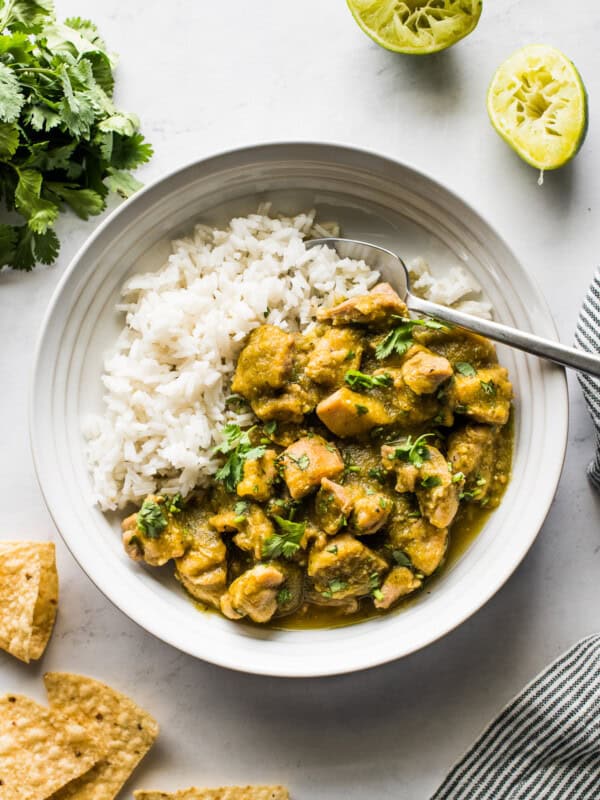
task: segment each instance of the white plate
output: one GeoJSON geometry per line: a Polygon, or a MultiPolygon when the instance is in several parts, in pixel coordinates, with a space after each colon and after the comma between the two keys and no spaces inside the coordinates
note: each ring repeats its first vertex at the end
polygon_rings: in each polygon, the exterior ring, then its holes
{"type": "Polygon", "coordinates": [[[132,272],[157,268],[168,253],[168,241],[198,221],[224,223],[233,215],[254,211],[261,200],[273,200],[275,210],[292,213],[316,206],[321,219],[339,220],[345,235],[382,244],[407,259],[422,254],[436,270],[460,263],[473,273],[493,303],[497,319],[554,339],[557,335],[550,313],[538,289],[500,238],[473,210],[436,182],[400,164],[370,153],[333,145],[309,144],[273,144],[233,151],[188,166],[147,187],[123,205],[100,226],[72,262],[56,290],[43,325],[37,353],[30,413],[31,434],[37,473],[49,509],[66,544],[91,579],[123,612],[157,637],[188,653],[223,666],[254,673],[283,676],[314,676],[350,672],[404,656],[438,639],[474,613],[499,589],[524,557],[541,527],[558,485],[566,445],[568,414],[566,381],[563,370],[503,348],[499,357],[509,369],[516,390],[516,433],[513,477],[502,504],[467,551],[443,573],[431,594],[424,594],[406,609],[379,619],[334,630],[275,632],[229,622],[216,614],[200,613],[165,572],[149,571],[129,560],[122,549],[118,518],[102,514],[93,504],[80,426],[84,413],[101,408],[102,355],[113,343],[122,321],[113,310],[122,284],[132,272]]]}

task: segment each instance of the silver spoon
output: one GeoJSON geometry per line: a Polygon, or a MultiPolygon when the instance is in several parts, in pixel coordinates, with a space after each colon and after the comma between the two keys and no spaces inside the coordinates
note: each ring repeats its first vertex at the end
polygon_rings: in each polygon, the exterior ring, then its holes
{"type": "Polygon", "coordinates": [[[408,270],[399,256],[384,248],[364,242],[341,238],[330,237],[306,241],[306,248],[323,245],[333,248],[343,258],[363,260],[370,266],[380,272],[383,280],[391,284],[411,311],[415,311],[470,330],[494,340],[579,371],[600,377],[600,356],[592,355],[530,333],[526,333],[499,323],[483,319],[434,303],[411,294],[408,270]]]}

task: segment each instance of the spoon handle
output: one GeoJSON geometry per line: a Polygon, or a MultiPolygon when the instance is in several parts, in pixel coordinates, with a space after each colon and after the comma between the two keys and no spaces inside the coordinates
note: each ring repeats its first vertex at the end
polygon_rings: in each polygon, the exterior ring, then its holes
{"type": "Polygon", "coordinates": [[[600,356],[593,355],[532,334],[521,331],[505,325],[473,316],[423,299],[410,294],[405,299],[407,305],[410,310],[416,311],[465,328],[494,340],[579,371],[600,377],[600,356]]]}

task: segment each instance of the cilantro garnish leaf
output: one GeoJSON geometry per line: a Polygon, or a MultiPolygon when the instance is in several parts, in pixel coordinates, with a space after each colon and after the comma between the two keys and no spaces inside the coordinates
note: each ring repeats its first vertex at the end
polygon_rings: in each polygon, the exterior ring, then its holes
{"type": "Polygon", "coordinates": [[[401,356],[405,354],[414,343],[412,337],[413,330],[417,327],[423,327],[435,330],[440,330],[447,329],[446,325],[432,318],[428,319],[410,319],[402,317],[394,317],[400,320],[400,324],[390,331],[378,345],[375,350],[376,358],[380,360],[388,357],[393,354],[401,356]]]}
{"type": "Polygon", "coordinates": [[[396,564],[400,566],[412,569],[412,562],[408,555],[403,551],[399,549],[394,549],[392,552],[392,556],[396,564]]]}
{"type": "Polygon", "coordinates": [[[404,442],[398,444],[394,442],[390,443],[395,449],[393,456],[396,459],[408,462],[417,468],[421,468],[424,462],[430,460],[430,456],[428,448],[426,444],[427,439],[436,435],[432,433],[428,433],[420,436],[415,440],[409,435],[404,442]]]}
{"type": "Polygon", "coordinates": [[[160,505],[153,500],[145,499],[139,511],[136,516],[136,524],[138,529],[148,538],[156,540],[167,526],[167,519],[160,505]]]}
{"type": "Polygon", "coordinates": [[[496,385],[493,380],[485,381],[481,380],[480,382],[481,388],[484,393],[485,394],[493,397],[496,396],[497,390],[496,385]]]}
{"type": "Polygon", "coordinates": [[[456,372],[466,377],[471,377],[476,375],[477,373],[476,369],[468,362],[456,362],[455,367],[456,372]]]}
{"type": "Polygon", "coordinates": [[[268,559],[275,559],[282,556],[287,559],[292,558],[298,550],[306,529],[306,522],[293,522],[273,514],[273,519],[282,533],[276,533],[264,541],[262,552],[263,558],[268,559]]]}
{"type": "Polygon", "coordinates": [[[344,377],[345,382],[353,389],[358,388],[371,389],[377,387],[388,387],[393,383],[391,375],[386,373],[379,375],[372,375],[366,374],[358,370],[348,370],[344,377]]]}
{"type": "Polygon", "coordinates": [[[266,449],[265,445],[253,446],[250,437],[256,426],[244,431],[236,424],[228,424],[223,429],[224,441],[213,449],[213,453],[227,455],[226,460],[222,467],[215,473],[215,479],[222,482],[229,491],[234,492],[243,475],[243,466],[246,461],[257,460],[263,456],[266,449]]]}
{"type": "Polygon", "coordinates": [[[432,488],[441,485],[442,482],[440,477],[436,475],[427,475],[421,479],[420,484],[421,488],[432,488]]]}

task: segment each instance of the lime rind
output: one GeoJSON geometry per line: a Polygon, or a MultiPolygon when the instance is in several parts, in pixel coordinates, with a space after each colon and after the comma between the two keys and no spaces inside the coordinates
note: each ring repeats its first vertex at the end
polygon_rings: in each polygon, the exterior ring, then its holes
{"type": "Polygon", "coordinates": [[[448,48],[472,32],[479,20],[482,9],[482,0],[347,0],[347,4],[360,27],[377,43],[387,49],[395,52],[416,55],[424,55],[434,53],[448,48]]]}
{"type": "Polygon", "coordinates": [[[489,87],[487,99],[488,113],[493,126],[500,135],[522,159],[532,166],[543,171],[558,169],[570,161],[580,149],[585,139],[588,125],[588,105],[587,94],[582,78],[574,65],[562,52],[545,45],[530,45],[516,52],[499,67],[489,87]]]}

